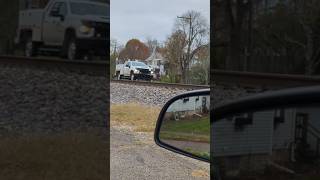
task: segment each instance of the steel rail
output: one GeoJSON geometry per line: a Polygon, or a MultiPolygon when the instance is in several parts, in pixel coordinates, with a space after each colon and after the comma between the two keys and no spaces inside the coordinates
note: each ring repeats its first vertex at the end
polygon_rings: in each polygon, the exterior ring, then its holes
{"type": "Polygon", "coordinates": [[[0,55],[0,65],[5,65],[17,67],[28,68],[42,69],[51,70],[56,70],[60,71],[67,72],[82,74],[97,76],[104,76],[106,77],[108,75],[107,70],[109,61],[95,61],[73,60],[68,60],[55,58],[39,57],[31,58],[20,56],[8,56],[0,55]]]}

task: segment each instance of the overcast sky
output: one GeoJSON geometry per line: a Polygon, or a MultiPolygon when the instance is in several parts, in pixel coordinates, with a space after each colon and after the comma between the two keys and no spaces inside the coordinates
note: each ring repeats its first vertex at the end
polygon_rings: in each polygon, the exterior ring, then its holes
{"type": "Polygon", "coordinates": [[[157,40],[163,42],[166,38],[172,32],[174,24],[176,17],[181,15],[189,10],[193,10],[201,12],[203,16],[207,19],[209,25],[210,19],[210,0],[110,0],[111,30],[111,38],[115,39],[119,42],[124,45],[127,41],[133,38],[136,38],[142,41],[144,41],[149,37],[157,40]]]}

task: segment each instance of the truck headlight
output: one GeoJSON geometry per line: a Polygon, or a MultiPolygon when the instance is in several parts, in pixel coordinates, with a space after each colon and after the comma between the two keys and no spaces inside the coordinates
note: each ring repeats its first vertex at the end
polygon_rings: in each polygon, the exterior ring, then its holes
{"type": "Polygon", "coordinates": [[[135,68],[134,73],[140,73],[140,71],[136,69],[135,68]]]}
{"type": "Polygon", "coordinates": [[[91,32],[92,30],[92,28],[84,25],[82,25],[81,27],[80,25],[79,32],[80,32],[84,34],[87,34],[91,32]]]}
{"type": "Polygon", "coordinates": [[[87,20],[81,20],[81,24],[82,24],[79,28],[79,32],[84,34],[88,34],[92,32],[93,28],[94,26],[95,28],[95,23],[93,21],[87,20]]]}

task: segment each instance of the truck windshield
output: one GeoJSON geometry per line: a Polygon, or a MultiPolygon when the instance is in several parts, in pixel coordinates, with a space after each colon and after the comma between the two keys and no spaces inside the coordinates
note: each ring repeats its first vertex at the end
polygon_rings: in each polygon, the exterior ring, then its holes
{"type": "Polygon", "coordinates": [[[108,6],[104,5],[95,4],[87,3],[71,3],[70,6],[72,14],[83,15],[94,15],[105,16],[109,16],[109,10],[108,6]]]}
{"type": "Polygon", "coordinates": [[[132,62],[132,66],[145,66],[147,65],[141,62],[132,62]]]}

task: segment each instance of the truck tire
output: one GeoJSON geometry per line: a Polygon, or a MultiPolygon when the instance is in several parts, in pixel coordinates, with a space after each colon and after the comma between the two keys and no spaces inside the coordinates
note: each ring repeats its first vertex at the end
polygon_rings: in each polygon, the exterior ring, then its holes
{"type": "Polygon", "coordinates": [[[121,80],[122,78],[120,74],[120,72],[118,72],[116,73],[117,77],[116,75],[117,80],[121,80]]]}
{"type": "Polygon", "coordinates": [[[130,80],[132,81],[136,80],[135,79],[134,73],[131,72],[130,76],[130,80]]]}
{"type": "Polygon", "coordinates": [[[67,43],[66,49],[67,51],[67,59],[71,60],[75,60],[79,58],[79,53],[77,47],[76,41],[75,38],[72,37],[68,39],[66,43],[67,43]]]}
{"type": "Polygon", "coordinates": [[[37,50],[36,43],[33,42],[31,37],[28,37],[25,42],[24,45],[24,55],[27,57],[32,57],[36,56],[37,52],[37,50]]]}

